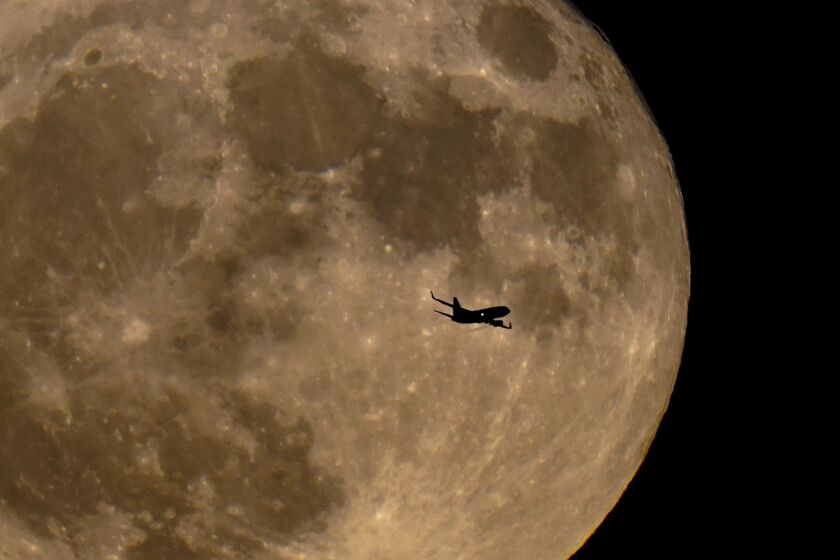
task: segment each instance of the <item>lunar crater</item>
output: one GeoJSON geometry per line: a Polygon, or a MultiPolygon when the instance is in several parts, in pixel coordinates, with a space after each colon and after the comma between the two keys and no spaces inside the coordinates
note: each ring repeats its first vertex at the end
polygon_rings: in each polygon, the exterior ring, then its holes
{"type": "Polygon", "coordinates": [[[92,66],[98,64],[102,59],[103,54],[100,48],[93,48],[86,52],[84,59],[85,66],[92,66]]]}

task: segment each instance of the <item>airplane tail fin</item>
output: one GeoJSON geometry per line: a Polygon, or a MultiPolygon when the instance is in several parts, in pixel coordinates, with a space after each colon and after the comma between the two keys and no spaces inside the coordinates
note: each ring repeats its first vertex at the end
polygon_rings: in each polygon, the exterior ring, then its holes
{"type": "Polygon", "coordinates": [[[459,302],[457,297],[453,297],[453,305],[455,309],[461,309],[461,306],[459,302]]]}

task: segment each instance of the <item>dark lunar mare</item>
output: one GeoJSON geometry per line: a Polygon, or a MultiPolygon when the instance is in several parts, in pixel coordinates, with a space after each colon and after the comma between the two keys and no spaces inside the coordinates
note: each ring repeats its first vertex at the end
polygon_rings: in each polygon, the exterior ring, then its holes
{"type": "MultiPolygon", "coordinates": [[[[465,292],[481,289],[497,291],[502,281],[495,258],[485,252],[479,229],[478,196],[500,193],[522,185],[524,173],[533,196],[551,207],[545,221],[576,231],[581,242],[595,235],[616,239],[616,250],[607,255],[609,284],[590,286],[602,296],[620,292],[633,280],[632,259],[637,249],[634,216],[639,210],[616,193],[616,168],[622,154],[608,133],[589,120],[570,123],[501,108],[470,110],[451,94],[449,76],[432,77],[418,68],[405,77],[413,90],[413,110],[398,113],[371,87],[364,66],[324,53],[307,34],[302,35],[291,54],[282,59],[263,57],[235,64],[229,76],[235,126],[248,145],[253,158],[266,172],[286,176],[294,172],[324,170],[360,156],[362,164],[358,186],[353,187],[349,196],[364,204],[390,239],[398,240],[404,258],[411,258],[422,252],[447,247],[460,258],[453,280],[465,292]]],[[[523,290],[512,303],[523,310],[522,323],[527,330],[560,325],[573,311],[566,295],[558,295],[550,313],[533,307],[523,290]]],[[[520,33],[532,28],[547,34],[544,21],[529,10],[516,8],[512,24],[504,18],[509,7],[487,8],[488,28],[481,30],[485,43],[511,25],[520,33]]],[[[564,294],[561,278],[525,268],[511,276],[524,279],[530,288],[550,288],[551,293],[564,294]]]]}
{"type": "Polygon", "coordinates": [[[551,38],[551,24],[532,8],[492,2],[487,4],[482,10],[477,29],[477,37],[480,45],[494,58],[500,62],[504,70],[517,78],[543,81],[547,79],[558,63],[558,56],[551,38]]]}
{"type": "MultiPolygon", "coordinates": [[[[342,481],[317,469],[308,461],[314,435],[306,418],[287,419],[280,410],[239,394],[226,382],[241,344],[236,333],[290,336],[297,311],[290,309],[274,317],[249,316],[227,302],[233,285],[244,264],[234,256],[214,262],[193,260],[172,268],[197,233],[203,215],[197,206],[168,207],[147,195],[159,160],[177,138],[170,115],[179,110],[212,128],[207,106],[180,95],[178,87],[132,66],[97,65],[62,77],[39,105],[34,119],[16,119],[0,130],[0,410],[0,501],[38,534],[73,539],[90,516],[100,515],[105,504],[129,515],[147,538],[126,552],[132,560],[177,560],[215,557],[222,546],[246,554],[261,549],[264,537],[276,541],[306,532],[323,530],[323,515],[344,502],[342,481]],[[175,308],[152,320],[154,329],[142,355],[115,356],[102,362],[78,363],[78,351],[68,339],[67,315],[84,296],[94,303],[116,302],[138,282],[172,282],[172,290],[185,294],[181,307],[206,311],[206,315],[184,313],[175,308]],[[215,408],[257,443],[252,454],[198,427],[190,414],[196,398],[209,399],[215,408]],[[40,407],[31,400],[33,376],[56,369],[67,384],[65,412],[40,407]],[[149,379],[120,377],[127,367],[169,372],[175,382],[155,388],[149,379]],[[199,504],[195,490],[203,479],[213,487],[213,506],[199,504]],[[178,527],[192,523],[196,542],[188,542],[178,527]],[[140,462],[143,455],[154,457],[154,469],[140,462]],[[235,506],[241,513],[225,513],[235,506]]],[[[242,241],[253,257],[287,258],[253,236],[242,241]]],[[[182,162],[183,166],[196,165],[195,175],[217,173],[216,162],[182,162]]]]}

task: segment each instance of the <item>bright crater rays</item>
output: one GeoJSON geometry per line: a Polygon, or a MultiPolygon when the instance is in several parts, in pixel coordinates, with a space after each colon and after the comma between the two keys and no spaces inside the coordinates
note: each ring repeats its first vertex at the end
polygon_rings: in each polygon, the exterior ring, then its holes
{"type": "Polygon", "coordinates": [[[577,13],[557,3],[497,0],[422,3],[399,0],[69,0],[55,3],[7,2],[0,5],[0,557],[16,560],[395,560],[537,560],[570,557],[612,507],[644,457],[673,388],[684,336],[688,290],[688,257],[681,201],[667,149],[617,58],[577,13]],[[429,291],[473,308],[509,305],[513,330],[450,323],[434,313],[429,291]]]}

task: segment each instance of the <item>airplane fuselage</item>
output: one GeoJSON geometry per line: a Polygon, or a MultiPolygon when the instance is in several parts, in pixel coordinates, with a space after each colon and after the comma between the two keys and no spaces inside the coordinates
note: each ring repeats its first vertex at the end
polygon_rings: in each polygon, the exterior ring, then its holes
{"type": "Polygon", "coordinates": [[[510,309],[505,306],[497,306],[475,311],[463,308],[453,308],[453,321],[460,323],[488,323],[494,319],[506,316],[510,313],[510,309]]]}
{"type": "Polygon", "coordinates": [[[449,318],[454,322],[465,324],[483,323],[496,327],[501,327],[507,329],[511,328],[511,324],[505,325],[499,318],[510,314],[510,309],[505,306],[498,306],[475,310],[466,309],[460,305],[457,297],[453,298],[453,302],[449,303],[434,296],[432,291],[432,298],[436,301],[453,309],[451,315],[434,309],[434,311],[449,318]]]}

